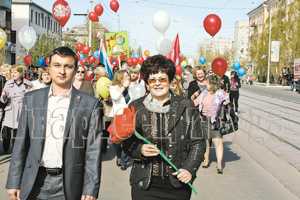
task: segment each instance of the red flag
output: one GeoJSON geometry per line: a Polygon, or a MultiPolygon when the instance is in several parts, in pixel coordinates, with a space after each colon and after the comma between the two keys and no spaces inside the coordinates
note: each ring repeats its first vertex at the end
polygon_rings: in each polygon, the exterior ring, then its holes
{"type": "Polygon", "coordinates": [[[172,44],[172,49],[168,55],[166,57],[170,59],[174,62],[175,66],[175,68],[178,64],[180,67],[179,58],[181,54],[180,47],[179,36],[177,32],[177,35],[172,44]]]}

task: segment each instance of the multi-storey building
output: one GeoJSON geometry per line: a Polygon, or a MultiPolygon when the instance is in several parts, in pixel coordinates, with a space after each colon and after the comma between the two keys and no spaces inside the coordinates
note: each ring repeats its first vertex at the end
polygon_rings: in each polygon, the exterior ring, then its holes
{"type": "Polygon", "coordinates": [[[243,59],[247,59],[248,57],[249,51],[248,44],[249,26],[249,21],[241,20],[240,20],[235,23],[234,41],[235,57],[236,62],[237,61],[241,61],[243,59]]]}
{"type": "MultiPolygon", "coordinates": [[[[11,64],[15,64],[15,60],[16,54],[15,55],[16,49],[16,30],[15,32],[13,28],[12,30],[12,23],[11,4],[11,0],[0,0],[0,28],[4,30],[6,33],[7,37],[7,41],[4,47],[3,47],[6,53],[6,63],[11,64]]],[[[3,64],[5,63],[1,63],[0,65],[3,64]]]]}
{"type": "Polygon", "coordinates": [[[59,35],[62,29],[62,27],[57,23],[53,17],[51,12],[39,5],[35,3],[31,0],[12,0],[12,27],[14,31],[15,29],[17,34],[16,45],[16,56],[21,56],[20,49],[21,45],[18,38],[18,33],[22,27],[26,26],[30,26],[31,27],[35,30],[37,35],[45,33],[46,34],[55,34],[59,35]]]}
{"type": "MultiPolygon", "coordinates": [[[[198,45],[199,52],[202,51],[207,52],[205,51],[210,51],[217,52],[221,55],[225,53],[224,52],[228,50],[232,50],[234,45],[234,41],[232,39],[220,37],[219,38],[215,38],[205,39],[204,42],[200,42],[198,45]]],[[[204,55],[199,55],[202,56],[204,55]]]]}

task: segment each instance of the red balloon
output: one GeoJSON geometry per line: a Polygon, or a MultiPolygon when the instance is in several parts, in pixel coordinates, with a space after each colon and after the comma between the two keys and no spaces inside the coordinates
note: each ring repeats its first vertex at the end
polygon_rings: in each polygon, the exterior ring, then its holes
{"type": "Polygon", "coordinates": [[[141,66],[143,64],[144,60],[144,59],[141,55],[138,59],[138,62],[141,66]]]}
{"type": "Polygon", "coordinates": [[[205,19],[203,25],[204,23],[204,27],[207,33],[208,33],[213,37],[218,33],[221,27],[221,20],[218,15],[213,14],[208,15],[205,19]]]}
{"type": "Polygon", "coordinates": [[[81,66],[84,66],[85,63],[89,61],[85,58],[83,58],[80,62],[81,66]]]}
{"type": "Polygon", "coordinates": [[[112,65],[113,62],[113,57],[111,56],[109,56],[109,60],[112,65]]]}
{"type": "Polygon", "coordinates": [[[99,4],[97,4],[94,8],[95,13],[99,16],[101,16],[103,12],[103,7],[99,4]]]}
{"type": "Polygon", "coordinates": [[[181,63],[183,60],[183,56],[181,54],[179,57],[179,64],[181,67],[181,63]]]}
{"type": "Polygon", "coordinates": [[[78,53],[76,53],[78,60],[77,62],[81,61],[80,60],[80,54],[78,53]]]}
{"type": "Polygon", "coordinates": [[[99,20],[98,15],[94,12],[90,12],[89,15],[89,19],[94,22],[98,22],[99,20]]]}
{"type": "Polygon", "coordinates": [[[63,28],[69,19],[71,15],[71,9],[68,3],[64,0],[57,0],[53,5],[52,13],[55,20],[56,20],[63,28]]]}
{"type": "Polygon", "coordinates": [[[85,55],[89,53],[90,51],[90,47],[89,46],[85,46],[85,48],[84,46],[82,51],[83,55],[85,55]]]}
{"type": "Polygon", "coordinates": [[[112,0],[110,4],[111,9],[115,12],[117,12],[119,8],[119,4],[118,1],[114,0],[112,0]]]}
{"type": "Polygon", "coordinates": [[[47,66],[49,66],[50,58],[49,56],[47,59],[46,57],[46,62],[47,66]]]}
{"type": "Polygon", "coordinates": [[[89,64],[92,65],[95,61],[96,59],[94,55],[91,55],[88,60],[89,64]]]}
{"type": "Polygon", "coordinates": [[[78,43],[76,46],[77,51],[80,52],[83,50],[83,44],[82,43],[78,43]]]}
{"type": "Polygon", "coordinates": [[[136,66],[138,63],[138,59],[135,57],[132,58],[133,64],[133,66],[136,66]]]}
{"type": "Polygon", "coordinates": [[[181,75],[183,71],[182,67],[179,65],[178,65],[175,67],[176,69],[175,77],[176,76],[178,75],[179,76],[181,76],[181,75]]]}
{"type": "Polygon", "coordinates": [[[119,66],[119,57],[117,55],[115,58],[115,62],[116,66],[119,66]]]}
{"type": "Polygon", "coordinates": [[[133,62],[132,58],[128,58],[127,61],[128,66],[131,67],[132,67],[134,63],[133,62]]]}
{"type": "Polygon", "coordinates": [[[32,63],[32,58],[31,57],[27,55],[27,56],[24,57],[24,62],[27,67],[29,67],[32,63]]]}
{"type": "Polygon", "coordinates": [[[213,72],[220,77],[222,77],[225,73],[227,70],[228,66],[227,61],[223,58],[219,57],[215,59],[214,59],[211,65],[212,67],[213,72]]]}

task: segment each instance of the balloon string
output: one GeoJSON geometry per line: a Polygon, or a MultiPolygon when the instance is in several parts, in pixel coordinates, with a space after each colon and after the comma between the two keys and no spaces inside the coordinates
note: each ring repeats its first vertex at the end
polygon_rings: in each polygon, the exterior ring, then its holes
{"type": "MultiPolygon", "coordinates": [[[[171,51],[168,49],[167,43],[164,44],[166,44],[166,48],[168,51],[169,52],[171,51]]],[[[166,41],[166,37],[164,33],[163,35],[166,41]]],[[[170,53],[168,53],[168,54],[169,54],[170,53]]]]}

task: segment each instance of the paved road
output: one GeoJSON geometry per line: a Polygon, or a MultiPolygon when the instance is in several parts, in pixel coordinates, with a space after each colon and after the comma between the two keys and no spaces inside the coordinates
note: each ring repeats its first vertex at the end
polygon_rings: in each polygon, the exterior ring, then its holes
{"type": "MultiPolygon", "coordinates": [[[[198,195],[192,194],[192,200],[207,199],[248,199],[252,200],[263,199],[268,200],[287,199],[292,200],[300,198],[300,174],[298,169],[277,153],[273,153],[276,151],[254,136],[257,134],[262,134],[259,129],[249,129],[249,123],[240,120],[240,130],[235,133],[224,136],[224,157],[223,161],[224,171],[223,175],[217,174],[216,167],[216,160],[214,148],[211,150],[210,159],[211,163],[208,169],[200,168],[197,174],[197,178],[193,184],[199,193],[198,195]]],[[[116,165],[116,159],[111,143],[108,150],[103,156],[102,176],[101,180],[100,199],[107,200],[130,200],[130,191],[129,178],[131,166],[125,171],[121,171],[116,165]]],[[[4,188],[10,159],[10,155],[3,155],[2,146],[0,143],[0,199],[6,200],[8,197],[4,188]]],[[[241,92],[241,94],[248,95],[253,95],[250,90],[253,88],[259,88],[256,90],[263,91],[259,86],[253,86],[248,90],[246,85],[241,92]]],[[[288,148],[277,140],[269,140],[268,144],[277,144],[279,150],[288,148]]],[[[276,88],[269,88],[271,94],[278,92],[276,88]]],[[[268,98],[259,95],[255,97],[263,99],[268,98]]],[[[241,101],[246,101],[244,96],[241,101]]],[[[246,112],[241,114],[246,117],[246,112]]],[[[272,101],[279,103],[277,99],[272,101]]],[[[264,111],[257,111],[258,114],[264,111]]]]}

